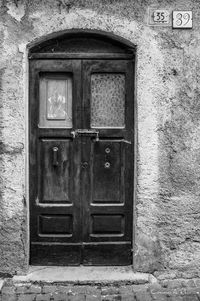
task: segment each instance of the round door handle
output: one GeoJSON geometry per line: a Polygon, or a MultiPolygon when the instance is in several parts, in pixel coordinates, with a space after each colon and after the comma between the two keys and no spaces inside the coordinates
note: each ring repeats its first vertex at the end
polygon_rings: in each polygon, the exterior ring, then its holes
{"type": "Polygon", "coordinates": [[[87,168],[88,166],[88,162],[82,162],[82,168],[87,168]]]}

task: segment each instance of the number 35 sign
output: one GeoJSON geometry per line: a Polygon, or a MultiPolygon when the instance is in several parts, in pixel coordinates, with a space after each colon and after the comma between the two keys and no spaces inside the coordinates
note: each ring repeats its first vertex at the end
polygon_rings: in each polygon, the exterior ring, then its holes
{"type": "Polygon", "coordinates": [[[192,28],[192,11],[173,11],[173,28],[192,28]]]}
{"type": "Polygon", "coordinates": [[[169,12],[166,10],[158,10],[154,11],[153,15],[153,19],[154,23],[158,23],[156,24],[160,23],[164,24],[164,23],[168,24],[169,22],[169,12]]]}

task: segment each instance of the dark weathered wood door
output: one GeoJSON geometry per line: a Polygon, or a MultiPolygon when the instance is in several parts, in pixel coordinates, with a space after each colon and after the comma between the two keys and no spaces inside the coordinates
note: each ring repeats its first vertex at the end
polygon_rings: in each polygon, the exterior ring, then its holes
{"type": "Polygon", "coordinates": [[[30,196],[31,264],[50,265],[131,265],[133,204],[133,172],[134,168],[133,127],[134,118],[133,111],[133,70],[132,61],[126,60],[50,60],[45,59],[30,61],[30,196]]]}

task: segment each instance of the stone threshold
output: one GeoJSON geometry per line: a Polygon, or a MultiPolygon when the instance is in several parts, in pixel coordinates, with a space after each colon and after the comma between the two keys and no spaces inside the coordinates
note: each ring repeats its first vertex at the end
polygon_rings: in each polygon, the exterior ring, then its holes
{"type": "Polygon", "coordinates": [[[140,273],[134,272],[132,266],[122,266],[102,267],[94,266],[90,267],[86,266],[70,267],[44,266],[31,266],[28,271],[26,275],[17,275],[12,278],[13,283],[28,283],[26,282],[38,283],[66,283],[79,285],[84,284],[112,284],[116,283],[131,284],[150,284],[157,283],[157,279],[153,275],[146,273],[140,273]]]}

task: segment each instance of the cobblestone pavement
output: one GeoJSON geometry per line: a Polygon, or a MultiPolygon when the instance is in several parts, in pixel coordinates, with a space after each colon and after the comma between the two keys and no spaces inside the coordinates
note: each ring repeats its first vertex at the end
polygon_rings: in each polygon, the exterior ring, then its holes
{"type": "Polygon", "coordinates": [[[2,289],[0,300],[3,301],[101,301],[99,300],[106,301],[200,301],[200,279],[192,279],[190,280],[181,279],[177,280],[165,280],[160,283],[148,284],[140,284],[136,285],[120,283],[107,285],[99,284],[75,285],[50,283],[14,283],[10,280],[6,281],[2,289]]]}

